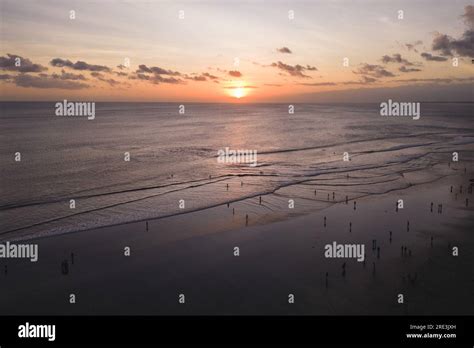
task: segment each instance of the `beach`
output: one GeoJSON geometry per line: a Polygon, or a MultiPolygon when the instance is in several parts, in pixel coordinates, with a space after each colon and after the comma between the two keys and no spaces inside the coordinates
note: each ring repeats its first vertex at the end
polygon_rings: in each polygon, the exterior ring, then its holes
{"type": "Polygon", "coordinates": [[[49,103],[2,103],[3,133],[0,155],[6,164],[0,171],[4,190],[0,203],[0,242],[37,245],[37,262],[16,258],[0,258],[0,308],[5,315],[294,315],[387,315],[472,314],[474,244],[472,182],[474,170],[474,136],[469,103],[427,104],[420,120],[381,119],[375,104],[347,105],[297,104],[298,112],[289,120],[285,104],[243,105],[199,104],[188,106],[189,117],[176,118],[177,104],[154,104],[112,103],[98,104],[94,121],[49,117],[49,103]],[[364,257],[326,257],[326,246],[342,244],[364,249],[364,257]],[[227,156],[232,150],[255,149],[251,158],[227,156]],[[19,151],[23,158],[18,162],[12,161],[11,155],[19,151]]]}
{"type": "MultiPolygon", "coordinates": [[[[298,315],[466,315],[473,312],[472,297],[474,249],[472,205],[465,208],[465,198],[472,199],[466,188],[461,195],[454,193],[462,186],[467,187],[470,177],[461,170],[446,166],[434,169],[448,173],[445,177],[427,184],[415,184],[421,174],[417,173],[404,177],[414,185],[402,190],[356,198],[357,208],[353,209],[353,201],[322,202],[311,196],[316,188],[321,196],[333,190],[316,186],[262,196],[262,206],[257,197],[190,213],[149,221],[147,231],[145,221],[31,240],[39,245],[39,261],[7,259],[8,273],[3,275],[0,300],[3,313],[15,315],[244,315],[249,314],[298,315]],[[365,264],[352,260],[329,259],[324,257],[324,245],[333,241],[344,243],[364,243],[366,248],[365,264]],[[296,197],[295,206],[304,205],[306,213],[289,213],[286,201],[280,195],[296,197]],[[430,210],[430,201],[443,203],[443,214],[430,210]],[[400,198],[404,200],[405,207],[396,212],[393,204],[400,198]],[[61,273],[61,263],[68,260],[69,270],[67,275],[61,273]],[[377,240],[380,256],[370,247],[373,239],[377,240]],[[397,294],[404,294],[405,304],[397,304],[397,294]],[[451,247],[459,245],[459,256],[453,256],[451,247]],[[411,255],[402,255],[401,248],[407,245],[411,255]],[[75,294],[77,303],[69,304],[69,294],[75,294]],[[288,304],[288,294],[294,294],[295,302],[288,304]],[[179,294],[185,294],[185,303],[178,303],[179,294]],[[347,262],[346,273],[342,274],[342,262],[347,262]],[[240,256],[233,256],[236,245],[240,250],[240,256]],[[249,225],[245,225],[245,214],[250,214],[249,225]],[[130,256],[123,255],[126,247],[130,247],[130,256]],[[265,206],[273,206],[271,213],[265,206]],[[405,226],[410,220],[410,230],[405,226]],[[306,189],[308,197],[303,197],[306,189]]],[[[338,190],[337,197],[344,193],[338,190]]]]}

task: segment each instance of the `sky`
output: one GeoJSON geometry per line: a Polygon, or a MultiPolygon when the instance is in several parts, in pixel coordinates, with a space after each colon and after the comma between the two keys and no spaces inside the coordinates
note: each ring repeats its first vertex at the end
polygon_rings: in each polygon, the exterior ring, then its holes
{"type": "Polygon", "coordinates": [[[63,100],[179,102],[366,102],[395,97],[423,101],[472,101],[474,73],[474,7],[467,1],[454,0],[408,1],[364,0],[352,1],[129,1],[124,0],[42,1],[0,0],[1,31],[0,62],[0,100],[63,100]]]}

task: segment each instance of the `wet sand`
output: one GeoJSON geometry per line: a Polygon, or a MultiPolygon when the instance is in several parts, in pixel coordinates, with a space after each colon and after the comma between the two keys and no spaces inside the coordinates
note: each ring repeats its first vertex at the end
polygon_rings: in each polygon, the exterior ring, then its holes
{"type": "MultiPolygon", "coordinates": [[[[436,169],[447,173],[443,178],[430,180],[428,172],[404,173],[407,189],[368,195],[363,190],[346,192],[344,186],[329,187],[310,182],[283,188],[272,194],[248,199],[203,210],[155,220],[146,221],[36,239],[28,242],[39,244],[39,261],[35,263],[25,260],[0,260],[0,310],[5,315],[122,315],[237,314],[396,315],[473,314],[474,273],[471,268],[474,263],[474,196],[468,192],[472,169],[448,168],[440,165],[436,169]],[[335,241],[342,243],[365,243],[366,265],[353,259],[328,259],[324,257],[324,245],[335,241]],[[69,274],[61,274],[61,263],[67,260],[69,274]],[[403,198],[404,208],[396,211],[394,203],[403,198]],[[459,246],[459,257],[452,256],[452,246],[459,246]],[[295,294],[295,304],[288,304],[288,294],[295,294]],[[69,304],[70,293],[76,294],[76,304],[69,304]],[[397,294],[404,294],[404,304],[397,303],[397,294]],[[288,209],[288,199],[294,199],[295,209],[288,209]],[[178,302],[179,294],[185,294],[185,305],[178,302]],[[124,256],[124,247],[130,247],[131,256],[124,256]],[[371,250],[373,239],[381,250],[371,250]],[[240,247],[240,256],[234,256],[234,247],[240,247]],[[443,204],[442,213],[438,213],[438,204],[443,204]]],[[[230,181],[229,190],[241,183],[230,181]]]]}

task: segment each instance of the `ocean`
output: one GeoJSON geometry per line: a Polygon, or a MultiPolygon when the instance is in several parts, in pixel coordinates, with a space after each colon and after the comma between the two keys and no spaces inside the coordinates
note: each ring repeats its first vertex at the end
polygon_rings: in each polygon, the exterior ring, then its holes
{"type": "MultiPolygon", "coordinates": [[[[184,115],[179,113],[180,103],[95,103],[95,118],[55,116],[55,102],[1,102],[0,157],[1,161],[0,240],[15,240],[71,232],[180,214],[270,193],[293,187],[295,196],[302,189],[314,190],[324,187],[344,186],[353,193],[378,194],[410,186],[404,178],[406,172],[416,172],[452,162],[453,152],[459,153],[459,163],[474,160],[474,120],[472,103],[421,103],[421,117],[417,120],[408,117],[381,117],[379,104],[294,104],[294,114],[288,114],[288,104],[208,104],[186,103],[184,115]],[[218,161],[218,152],[226,149],[255,151],[257,160],[255,164],[218,161]]],[[[418,179],[428,181],[436,178],[437,170],[430,170],[430,174],[418,179]]]]}

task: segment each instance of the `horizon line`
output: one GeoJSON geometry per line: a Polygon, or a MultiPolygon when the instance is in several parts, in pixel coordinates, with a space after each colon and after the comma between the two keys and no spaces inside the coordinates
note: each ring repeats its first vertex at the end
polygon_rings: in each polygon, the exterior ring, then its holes
{"type": "MultiPolygon", "coordinates": [[[[109,103],[136,104],[142,104],[146,103],[151,104],[184,104],[182,103],[191,104],[226,104],[237,105],[260,104],[332,104],[375,104],[379,103],[378,101],[368,102],[343,102],[339,101],[325,102],[259,102],[215,102],[181,101],[177,102],[173,101],[122,101],[88,100],[66,99],[62,98],[64,99],[58,100],[0,100],[0,103],[55,103],[66,100],[73,102],[84,102],[105,103],[109,103]]],[[[459,101],[416,101],[422,103],[434,103],[438,104],[457,103],[474,103],[474,101],[459,101]]],[[[388,99],[383,99],[384,102],[388,99]]],[[[407,102],[414,102],[412,101],[404,101],[407,102]]]]}

